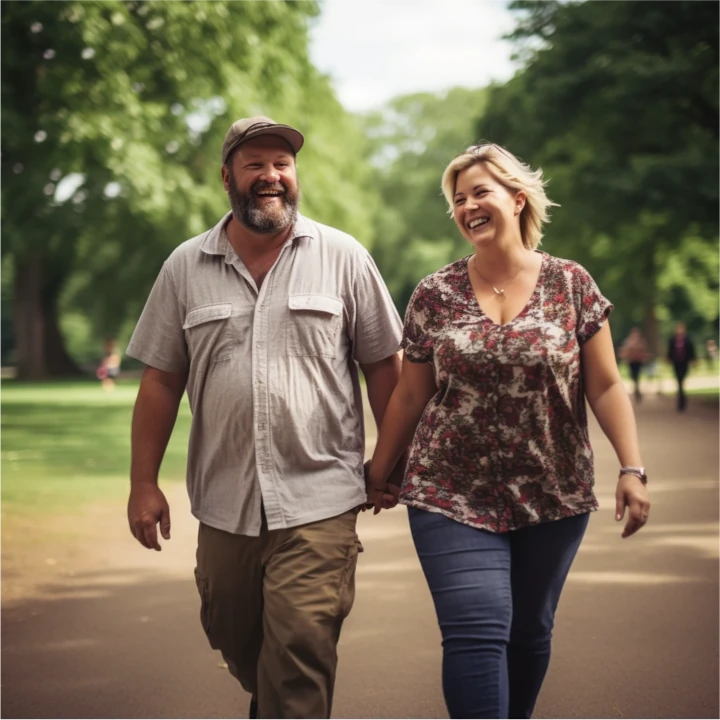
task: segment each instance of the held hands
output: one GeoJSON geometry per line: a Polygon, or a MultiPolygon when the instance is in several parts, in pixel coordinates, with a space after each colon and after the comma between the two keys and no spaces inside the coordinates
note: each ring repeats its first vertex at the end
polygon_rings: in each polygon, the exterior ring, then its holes
{"type": "Polygon", "coordinates": [[[374,515],[378,514],[382,509],[388,510],[393,508],[398,504],[398,500],[404,467],[404,463],[400,462],[385,483],[380,483],[371,479],[369,471],[370,469],[370,460],[364,464],[366,487],[368,499],[367,505],[363,509],[374,507],[374,515]]]}
{"type": "Polygon", "coordinates": [[[627,474],[621,476],[618,482],[616,492],[616,520],[621,521],[625,514],[625,508],[628,507],[628,519],[622,533],[622,538],[626,538],[634,534],[646,524],[649,516],[650,504],[647,488],[636,475],[627,474]]]}
{"type": "Polygon", "coordinates": [[[141,484],[133,487],[130,494],[127,511],[130,530],[134,537],[146,548],[161,551],[161,547],[158,541],[156,524],[160,523],[160,532],[165,540],[170,540],[170,517],[169,506],[164,495],[156,484],[141,484]]]}

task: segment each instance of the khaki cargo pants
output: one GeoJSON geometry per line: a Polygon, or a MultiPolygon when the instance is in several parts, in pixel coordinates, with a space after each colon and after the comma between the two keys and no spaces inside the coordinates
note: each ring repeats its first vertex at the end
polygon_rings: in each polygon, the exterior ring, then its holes
{"type": "Polygon", "coordinates": [[[200,523],[195,575],[201,600],[201,621],[212,647],[221,651],[230,671],[246,691],[256,695],[259,718],[330,718],[337,663],[337,645],[342,624],[354,604],[355,574],[358,552],[362,550],[356,531],[357,512],[352,510],[337,517],[293,528],[268,531],[264,523],[259,537],[234,535],[200,523]]]}

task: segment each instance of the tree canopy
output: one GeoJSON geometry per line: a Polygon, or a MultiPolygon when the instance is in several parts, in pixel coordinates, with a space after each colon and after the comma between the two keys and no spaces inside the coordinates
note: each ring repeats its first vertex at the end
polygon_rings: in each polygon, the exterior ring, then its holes
{"type": "Polygon", "coordinates": [[[130,2],[27,2],[2,4],[2,107],[3,255],[13,281],[18,370],[21,378],[71,372],[74,364],[64,349],[61,319],[90,318],[91,324],[85,328],[99,342],[103,335],[116,335],[130,318],[136,317],[160,265],[172,248],[215,223],[228,206],[220,181],[220,149],[224,133],[235,118],[260,114],[300,126],[309,141],[299,160],[305,211],[320,220],[343,227],[369,244],[372,239],[371,212],[377,195],[369,186],[370,168],[363,162],[366,142],[355,121],[338,103],[328,79],[315,69],[308,57],[308,26],[319,10],[315,2],[130,2]],[[352,175],[342,170],[345,162],[358,167],[352,175]]]}
{"type": "Polygon", "coordinates": [[[542,165],[550,179],[549,194],[559,204],[547,237],[547,247],[573,257],[594,270],[622,310],[623,326],[644,322],[653,342],[657,342],[656,315],[669,320],[672,315],[700,326],[717,319],[718,123],[718,11],[716,2],[533,3],[520,0],[510,5],[521,13],[514,37],[526,66],[508,84],[493,89],[485,115],[478,122],[478,133],[506,146],[532,164],[542,165]]]}

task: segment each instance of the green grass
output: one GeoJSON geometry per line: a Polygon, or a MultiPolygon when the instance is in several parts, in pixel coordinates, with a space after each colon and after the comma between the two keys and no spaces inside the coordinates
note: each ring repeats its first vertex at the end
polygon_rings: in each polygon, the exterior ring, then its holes
{"type": "MultiPolygon", "coordinates": [[[[698,361],[691,369],[692,374],[698,376],[717,376],[720,371],[720,365],[717,361],[711,362],[703,359],[698,361]]],[[[672,366],[666,360],[660,360],[656,366],[656,377],[662,379],[674,379],[674,372],[672,366]]],[[[627,362],[618,359],[618,365],[622,379],[630,379],[630,370],[627,362]]],[[[645,365],[642,371],[642,377],[648,380],[648,365],[645,365]]]]}
{"type": "MultiPolygon", "coordinates": [[[[2,487],[1,492],[3,513],[29,511],[41,513],[71,511],[81,504],[126,495],[129,488],[130,430],[132,411],[138,387],[138,382],[121,381],[112,393],[105,393],[97,381],[24,384],[8,380],[2,382],[2,487]]],[[[160,472],[162,480],[183,480],[190,420],[188,403],[184,401],[160,472]]]]}
{"type": "Polygon", "coordinates": [[[710,389],[703,389],[687,390],[685,393],[699,399],[704,403],[717,405],[720,401],[720,388],[712,388],[710,389]]]}

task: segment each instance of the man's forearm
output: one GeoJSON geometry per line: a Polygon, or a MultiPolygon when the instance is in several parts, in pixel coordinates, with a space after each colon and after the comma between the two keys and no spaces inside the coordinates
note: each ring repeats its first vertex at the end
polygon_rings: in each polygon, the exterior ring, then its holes
{"type": "Polygon", "coordinates": [[[389,401],[400,377],[401,363],[397,354],[384,360],[362,368],[365,375],[369,402],[377,427],[379,431],[389,401]]]}
{"type": "Polygon", "coordinates": [[[160,466],[176,420],[182,393],[157,381],[148,381],[144,379],[135,404],[132,425],[132,443],[131,484],[157,483],[160,466]]]}

